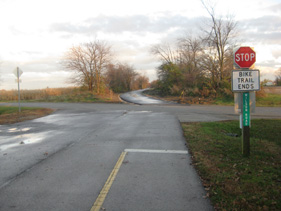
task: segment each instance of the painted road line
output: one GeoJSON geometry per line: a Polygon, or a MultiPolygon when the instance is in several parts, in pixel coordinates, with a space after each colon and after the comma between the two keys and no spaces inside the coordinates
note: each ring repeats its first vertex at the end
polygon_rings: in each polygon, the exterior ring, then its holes
{"type": "Polygon", "coordinates": [[[113,183],[114,179],[115,179],[118,172],[125,157],[127,153],[128,152],[122,152],[122,153],[119,158],[115,166],[107,180],[104,186],[99,195],[90,211],[99,211],[113,183]]]}
{"type": "Polygon", "coordinates": [[[129,152],[134,152],[153,153],[157,153],[176,154],[188,154],[188,151],[176,150],[161,150],[141,149],[125,149],[120,156],[115,166],[107,180],[104,186],[94,204],[90,211],[99,211],[113,183],[121,166],[124,159],[128,151],[129,152]]]}
{"type": "Polygon", "coordinates": [[[176,150],[159,150],[143,149],[126,149],[123,151],[128,152],[136,152],[151,153],[165,153],[170,154],[168,153],[173,154],[188,154],[188,151],[176,150]]]}

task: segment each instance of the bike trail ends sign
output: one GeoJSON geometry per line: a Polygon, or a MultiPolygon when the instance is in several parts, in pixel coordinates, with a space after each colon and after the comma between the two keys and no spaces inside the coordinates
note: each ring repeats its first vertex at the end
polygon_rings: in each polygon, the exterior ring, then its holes
{"type": "Polygon", "coordinates": [[[243,70],[233,70],[232,73],[232,91],[235,92],[240,92],[259,91],[260,89],[260,71],[258,70],[247,70],[249,71],[243,70]]]}

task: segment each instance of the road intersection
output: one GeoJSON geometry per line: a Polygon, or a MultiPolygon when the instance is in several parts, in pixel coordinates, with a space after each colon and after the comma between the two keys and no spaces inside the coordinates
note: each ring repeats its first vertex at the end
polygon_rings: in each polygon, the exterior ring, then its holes
{"type": "MultiPolygon", "coordinates": [[[[196,171],[191,164],[191,159],[181,129],[180,122],[195,121],[212,121],[238,119],[238,116],[234,114],[233,107],[223,106],[183,106],[174,104],[152,105],[112,104],[56,103],[26,103],[22,106],[46,107],[57,109],[53,114],[35,120],[9,125],[0,125],[0,210],[117,210],[213,210],[196,171]]],[[[254,118],[281,118],[280,108],[257,108],[254,118]]]]}

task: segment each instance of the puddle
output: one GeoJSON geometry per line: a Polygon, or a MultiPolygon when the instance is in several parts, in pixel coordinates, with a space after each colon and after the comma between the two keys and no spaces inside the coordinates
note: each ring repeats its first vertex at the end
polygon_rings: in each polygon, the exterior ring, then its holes
{"type": "Polygon", "coordinates": [[[9,134],[10,133],[19,132],[25,132],[31,130],[31,128],[21,128],[23,129],[19,128],[12,128],[8,129],[9,134]]]}
{"type": "Polygon", "coordinates": [[[1,146],[0,147],[0,151],[4,151],[8,149],[16,147],[20,145],[19,143],[16,143],[12,144],[8,144],[1,146]]]}
{"type": "Polygon", "coordinates": [[[152,111],[133,111],[132,113],[134,114],[145,113],[152,113],[152,111]]]}
{"type": "Polygon", "coordinates": [[[35,133],[19,135],[11,139],[11,143],[7,144],[7,143],[0,146],[0,151],[4,151],[9,149],[19,147],[23,147],[27,145],[39,143],[43,141],[47,136],[47,134],[50,134],[50,131],[46,132],[40,133],[35,133]]]}

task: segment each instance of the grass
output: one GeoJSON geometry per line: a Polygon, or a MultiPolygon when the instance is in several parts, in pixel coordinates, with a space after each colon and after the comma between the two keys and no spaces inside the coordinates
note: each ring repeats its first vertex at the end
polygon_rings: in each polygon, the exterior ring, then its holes
{"type": "MultiPolygon", "coordinates": [[[[52,88],[33,90],[21,90],[21,101],[24,102],[77,102],[98,103],[120,103],[118,95],[109,90],[105,90],[105,93],[99,95],[81,88],[75,87],[71,87],[67,88],[52,88]]],[[[13,102],[18,100],[17,90],[12,90],[8,91],[4,90],[0,90],[0,101],[5,102],[13,102]]]]}
{"type": "Polygon", "coordinates": [[[50,96],[47,98],[43,98],[35,101],[49,102],[75,102],[94,103],[120,103],[118,96],[116,94],[111,96],[107,95],[97,95],[92,93],[92,92],[85,91],[79,92],[81,91],[75,91],[75,92],[68,94],[56,96],[50,96]]]}
{"type": "MultiPolygon", "coordinates": [[[[18,107],[14,107],[0,106],[0,115],[9,114],[13,114],[18,113],[19,109],[18,107]]],[[[21,111],[25,112],[26,111],[38,110],[40,108],[24,107],[20,109],[22,110],[21,111]]]]}
{"type": "Polygon", "coordinates": [[[281,138],[281,120],[252,120],[251,135],[250,141],[251,143],[251,154],[249,158],[243,157],[241,147],[241,131],[238,121],[231,121],[204,123],[183,123],[182,125],[189,149],[192,153],[193,163],[203,181],[204,186],[214,206],[218,210],[281,210],[281,138]],[[239,137],[232,137],[231,134],[237,134],[239,137]]]}
{"type": "Polygon", "coordinates": [[[234,106],[234,98],[227,97],[226,99],[226,97],[224,98],[221,97],[219,98],[214,99],[213,104],[216,105],[223,105],[230,106],[234,106]]]}
{"type": "Polygon", "coordinates": [[[0,106],[0,124],[10,124],[18,122],[20,122],[37,118],[45,116],[50,114],[54,111],[53,109],[41,108],[22,107],[20,114],[18,111],[18,107],[14,107],[0,106]]]}
{"type": "Polygon", "coordinates": [[[281,95],[279,94],[267,94],[266,96],[262,97],[257,97],[256,102],[257,106],[270,106],[281,107],[281,95]]]}
{"type": "MultiPolygon", "coordinates": [[[[256,95],[256,106],[261,107],[281,107],[281,95],[279,94],[265,94],[264,96],[260,96],[256,95]]],[[[229,98],[230,97],[226,98],[218,98],[214,99],[213,104],[218,105],[222,105],[233,106],[234,104],[234,98],[229,98]]]]}

